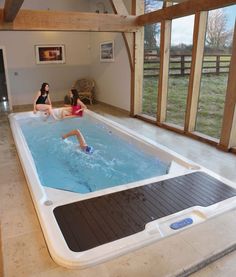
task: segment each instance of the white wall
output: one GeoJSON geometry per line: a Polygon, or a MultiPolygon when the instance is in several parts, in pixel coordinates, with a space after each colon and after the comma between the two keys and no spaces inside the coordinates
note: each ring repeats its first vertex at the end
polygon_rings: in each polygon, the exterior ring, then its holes
{"type": "MultiPolygon", "coordinates": [[[[91,60],[90,71],[91,75],[96,82],[96,97],[99,101],[130,111],[130,85],[131,75],[129,61],[127,52],[126,48],[122,34],[118,33],[112,33],[99,32],[95,33],[91,33],[91,60]],[[100,62],[100,42],[111,41],[114,40],[114,44],[115,62],[100,62]]],[[[90,3],[90,7],[91,11],[95,11],[97,9],[102,12],[103,5],[106,11],[113,13],[111,5],[109,0],[98,1],[98,2],[91,0],[90,3]],[[102,5],[99,3],[104,3],[102,5]]],[[[127,9],[130,9],[131,4],[131,0],[123,0],[126,5],[127,9]]]]}
{"type": "Polygon", "coordinates": [[[63,96],[78,78],[84,77],[89,75],[90,61],[90,57],[88,48],[89,40],[89,33],[63,32],[12,32],[1,32],[0,47],[4,45],[7,63],[7,71],[10,87],[8,88],[12,101],[12,105],[18,105],[31,103],[36,91],[40,89],[41,83],[46,82],[50,83],[50,93],[52,100],[62,100],[63,96]],[[40,44],[65,44],[65,52],[66,64],[36,64],[35,51],[35,46],[40,44]]]}
{"type": "MultiPolygon", "coordinates": [[[[5,50],[5,56],[8,68],[6,73],[8,74],[9,84],[10,99],[12,99],[12,105],[28,104],[32,102],[36,91],[39,90],[42,82],[48,82],[50,85],[50,93],[52,100],[62,100],[65,93],[71,86],[75,80],[82,77],[90,76],[96,81],[96,98],[100,101],[126,110],[130,110],[130,70],[127,52],[125,46],[124,41],[121,34],[117,33],[59,32],[22,32],[0,31],[0,47],[3,46],[5,50]],[[52,64],[40,65],[36,64],[35,53],[35,46],[40,44],[64,44],[66,53],[66,63],[54,65],[52,64]],[[114,40],[115,46],[115,61],[111,63],[100,63],[100,42],[114,40]]],[[[108,0],[103,1],[69,0],[49,0],[45,1],[31,0],[25,0],[23,4],[22,8],[26,9],[45,10],[67,10],[88,11],[95,12],[98,6],[101,10],[102,6],[98,3],[104,2],[106,10],[110,13],[112,12],[111,6],[108,0]]],[[[4,5],[4,1],[0,0],[0,7],[4,5]]],[[[126,0],[127,4],[128,7],[131,0],[126,0]]]]}
{"type": "MultiPolygon", "coordinates": [[[[40,89],[42,83],[47,81],[50,85],[50,93],[52,100],[62,100],[65,93],[73,84],[76,79],[90,75],[89,74],[90,57],[88,48],[89,40],[89,33],[63,32],[43,32],[39,31],[35,32],[22,32],[2,31],[0,34],[0,44],[5,50],[5,57],[7,66],[8,88],[12,105],[28,104],[31,103],[36,91],[40,89]],[[35,45],[43,45],[46,44],[65,44],[65,56],[66,60],[65,64],[48,64],[40,65],[36,64],[35,53],[35,45]]],[[[31,0],[25,0],[22,5],[22,9],[42,10],[53,10],[74,11],[89,12],[89,3],[85,0],[49,0],[45,1],[31,0]]],[[[4,0],[0,0],[0,7],[4,6],[4,0]]]]}
{"type": "Polygon", "coordinates": [[[91,36],[91,57],[90,72],[92,76],[96,82],[96,98],[100,101],[121,108],[125,110],[130,110],[130,69],[128,57],[123,38],[121,34],[115,33],[93,33],[91,36]],[[100,43],[102,42],[109,41],[114,39],[114,50],[115,62],[100,62],[100,43]]]}

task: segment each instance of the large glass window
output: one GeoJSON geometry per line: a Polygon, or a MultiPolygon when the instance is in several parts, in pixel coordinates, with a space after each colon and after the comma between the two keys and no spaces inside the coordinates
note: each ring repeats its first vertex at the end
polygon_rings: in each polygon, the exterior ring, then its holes
{"type": "MultiPolygon", "coordinates": [[[[151,24],[144,27],[144,60],[143,83],[142,106],[142,113],[151,117],[156,118],[157,108],[158,83],[160,63],[160,24],[151,24]]],[[[162,8],[163,2],[154,0],[145,0],[145,12],[149,12],[160,9],[162,8]]]]}
{"type": "Polygon", "coordinates": [[[183,127],[185,118],[186,104],[188,89],[189,80],[191,64],[192,46],[193,31],[194,19],[194,15],[184,17],[172,20],[171,41],[170,56],[169,67],[168,90],[167,103],[166,118],[166,122],[177,125],[183,127]]]}
{"type": "Polygon", "coordinates": [[[144,60],[143,85],[142,108],[142,113],[152,117],[156,118],[157,110],[158,83],[160,63],[160,24],[145,25],[144,36],[144,60]]]}
{"type": "Polygon", "coordinates": [[[231,56],[233,32],[235,20],[236,9],[236,5],[209,11],[208,16],[207,28],[205,42],[204,54],[199,98],[196,125],[195,130],[209,136],[216,138],[220,138],[221,128],[223,116],[226,90],[227,89],[228,73],[231,56]]]}

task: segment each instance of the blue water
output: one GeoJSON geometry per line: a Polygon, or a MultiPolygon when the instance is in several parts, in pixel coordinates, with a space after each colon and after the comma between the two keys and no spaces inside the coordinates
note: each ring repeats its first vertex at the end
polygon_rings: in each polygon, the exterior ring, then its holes
{"type": "Polygon", "coordinates": [[[117,136],[104,124],[99,122],[87,115],[81,118],[66,119],[62,121],[55,121],[51,119],[44,121],[40,118],[32,118],[20,119],[19,122],[34,160],[40,180],[43,186],[75,192],[86,193],[131,182],[137,181],[156,176],[166,174],[168,165],[157,159],[156,157],[146,153],[140,148],[131,144],[123,138],[117,136]],[[76,138],[72,137],[63,140],[61,136],[70,131],[79,128],[83,134],[88,145],[93,146],[94,150],[93,154],[87,154],[81,151],[76,138]]]}

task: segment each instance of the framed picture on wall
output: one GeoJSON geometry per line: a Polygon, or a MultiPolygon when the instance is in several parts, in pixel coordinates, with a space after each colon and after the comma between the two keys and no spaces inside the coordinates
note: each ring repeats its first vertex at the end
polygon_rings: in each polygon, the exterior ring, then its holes
{"type": "Polygon", "coordinates": [[[63,45],[37,45],[35,46],[36,56],[36,63],[39,64],[64,63],[65,63],[65,46],[63,45]]]}
{"type": "Polygon", "coordinates": [[[106,41],[108,42],[104,42],[100,43],[100,61],[103,62],[114,62],[114,41],[106,41]]]}

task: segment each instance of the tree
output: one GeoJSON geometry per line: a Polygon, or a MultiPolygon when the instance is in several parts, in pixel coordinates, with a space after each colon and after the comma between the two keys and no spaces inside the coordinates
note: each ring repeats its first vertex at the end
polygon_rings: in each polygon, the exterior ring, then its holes
{"type": "Polygon", "coordinates": [[[157,35],[159,34],[160,30],[160,29],[159,25],[155,24],[150,24],[152,25],[146,25],[144,31],[144,48],[147,49],[156,49],[158,47],[157,42],[157,35]]]}
{"type": "Polygon", "coordinates": [[[229,46],[231,42],[232,36],[232,30],[227,29],[227,17],[223,10],[222,9],[218,9],[216,10],[210,11],[208,17],[208,21],[206,37],[206,42],[209,47],[217,50],[225,48],[229,46]]]}
{"type": "MultiPolygon", "coordinates": [[[[145,49],[156,49],[158,48],[158,44],[157,37],[160,32],[160,25],[158,24],[151,24],[149,25],[145,25],[144,38],[144,45],[145,49]]],[[[145,0],[145,12],[152,12],[150,11],[156,10],[161,7],[162,3],[162,2],[155,0],[145,0]]]]}

